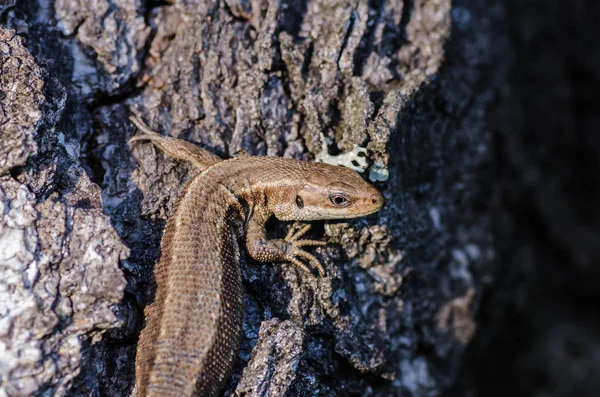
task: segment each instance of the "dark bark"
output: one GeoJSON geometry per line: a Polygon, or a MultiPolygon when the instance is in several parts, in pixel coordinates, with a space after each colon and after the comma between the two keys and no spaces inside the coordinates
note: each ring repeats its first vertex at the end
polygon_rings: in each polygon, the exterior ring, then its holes
{"type": "Polygon", "coordinates": [[[598,45],[600,4],[594,1],[525,1],[512,0],[507,2],[505,28],[510,34],[512,60],[505,89],[489,112],[489,124],[494,128],[495,164],[495,180],[500,188],[502,204],[494,226],[498,256],[497,281],[484,296],[478,319],[479,332],[464,361],[465,380],[483,396],[599,396],[600,387],[600,305],[600,209],[600,133],[600,49],[598,45]]]}
{"type": "MultiPolygon", "coordinates": [[[[289,267],[249,262],[244,268],[245,314],[242,350],[225,394],[287,396],[437,396],[446,392],[491,394],[481,380],[498,369],[491,361],[527,352],[503,393],[517,390],[517,374],[540,375],[527,369],[537,365],[547,379],[558,376],[553,366],[540,366],[555,341],[581,334],[580,345],[598,346],[597,329],[584,323],[592,308],[575,317],[547,315],[541,323],[555,327],[555,334],[536,333],[530,315],[545,305],[541,298],[518,310],[524,334],[537,342],[529,348],[499,349],[500,334],[520,336],[504,324],[511,303],[536,281],[542,296],[558,286],[556,274],[572,274],[568,292],[556,298],[567,313],[574,289],[584,298],[595,298],[597,233],[586,227],[586,214],[598,212],[583,192],[563,196],[570,180],[578,187],[597,185],[593,179],[571,179],[586,165],[596,171],[598,141],[589,133],[595,117],[592,111],[552,113],[551,108],[576,107],[588,97],[562,98],[559,93],[582,84],[573,75],[597,78],[597,64],[578,46],[575,59],[543,76],[560,82],[543,101],[530,101],[529,90],[544,84],[518,75],[530,65],[535,76],[563,55],[550,44],[540,60],[532,55],[529,27],[542,23],[544,15],[521,13],[519,2],[427,0],[399,1],[229,1],[35,0],[0,3],[0,214],[0,352],[0,390],[6,394],[127,396],[134,392],[134,358],[147,285],[160,252],[160,237],[172,204],[193,170],[145,144],[129,149],[126,140],[137,132],[127,118],[133,112],[159,131],[197,143],[227,157],[245,149],[252,154],[314,159],[325,143],[332,154],[352,151],[355,145],[368,148],[369,176],[386,195],[386,206],[376,215],[347,223],[317,224],[313,236],[336,243],[318,251],[329,276],[318,283],[289,267]],[[543,131],[571,131],[582,127],[578,144],[551,146],[552,139],[565,144],[565,135],[546,136],[543,131]],[[537,279],[536,264],[547,261],[554,276],[537,279]],[[519,265],[530,278],[527,283],[510,283],[519,265]]],[[[581,0],[570,11],[575,25],[586,19],[581,0]]],[[[593,360],[574,360],[559,351],[555,357],[571,364],[593,364],[593,360]]],[[[534,382],[525,382],[524,394],[544,389],[534,382]]],[[[270,232],[283,235],[283,224],[272,222],[270,232]]],[[[572,33],[547,26],[559,38],[572,33]]],[[[556,389],[577,381],[573,374],[556,389]]],[[[549,7],[558,20],[564,10],[549,7]]]]}

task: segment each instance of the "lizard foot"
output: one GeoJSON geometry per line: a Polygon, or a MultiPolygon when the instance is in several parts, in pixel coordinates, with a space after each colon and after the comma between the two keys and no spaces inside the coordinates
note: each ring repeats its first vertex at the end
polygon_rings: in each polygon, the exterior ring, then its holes
{"type": "Polygon", "coordinates": [[[317,258],[301,248],[307,246],[324,246],[328,243],[324,241],[316,240],[299,240],[299,238],[305,234],[311,227],[311,224],[306,224],[298,230],[291,228],[284,240],[290,244],[290,248],[284,259],[307,273],[311,273],[310,269],[305,264],[301,262],[299,258],[302,258],[308,261],[312,266],[316,268],[320,276],[325,276],[325,272],[323,266],[317,258]]]}

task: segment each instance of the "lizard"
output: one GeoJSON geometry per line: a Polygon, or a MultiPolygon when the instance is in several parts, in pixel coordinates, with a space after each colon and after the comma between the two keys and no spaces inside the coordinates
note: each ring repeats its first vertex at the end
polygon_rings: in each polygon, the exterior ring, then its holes
{"type": "Polygon", "coordinates": [[[303,247],[322,246],[327,242],[300,238],[310,229],[310,223],[289,232],[284,239],[267,239],[265,224],[272,215],[282,221],[303,221],[347,219],[376,213],[384,203],[383,195],[354,171],[341,166],[276,157],[260,157],[246,156],[224,160],[207,150],[181,139],[160,135],[132,115],[131,120],[144,134],[134,136],[128,142],[150,141],[172,157],[191,162],[199,172],[184,187],[176,200],[161,240],[161,256],[154,269],[154,299],[145,309],[145,323],[138,341],[135,364],[137,390],[140,397],[175,396],[216,396],[224,386],[232,368],[239,349],[243,311],[243,293],[240,264],[240,243],[244,243],[249,256],[259,262],[287,262],[312,275],[309,264],[325,277],[325,272],[319,260],[303,247]]]}

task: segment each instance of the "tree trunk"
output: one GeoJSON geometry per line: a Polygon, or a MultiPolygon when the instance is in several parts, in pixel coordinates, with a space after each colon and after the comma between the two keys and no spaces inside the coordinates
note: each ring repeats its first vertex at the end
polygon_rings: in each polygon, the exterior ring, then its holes
{"type": "MultiPolygon", "coordinates": [[[[463,393],[478,386],[463,371],[465,357],[480,362],[465,352],[477,329],[474,315],[484,295],[493,292],[505,250],[508,226],[496,223],[500,215],[517,217],[503,202],[504,187],[494,183],[499,165],[497,132],[488,120],[499,115],[492,105],[499,98],[510,103],[510,69],[515,63],[511,27],[506,23],[512,9],[500,1],[419,0],[347,1],[53,0],[3,1],[0,10],[0,396],[25,395],[129,396],[135,393],[134,364],[137,337],[142,326],[147,287],[160,254],[160,240],[167,217],[182,186],[194,175],[193,169],[146,144],[131,148],[126,141],[137,132],[128,115],[136,114],[161,133],[194,142],[226,158],[239,152],[312,160],[368,148],[366,176],[384,193],[387,202],[381,212],[361,220],[317,224],[313,236],[334,243],[316,251],[326,266],[327,277],[318,281],[297,272],[292,266],[248,262],[242,269],[245,293],[242,349],[224,395],[265,396],[438,396],[451,389],[463,393]]],[[[285,234],[285,224],[274,222],[268,226],[275,236],[285,234]]],[[[351,167],[351,156],[339,158],[351,167]]]]}

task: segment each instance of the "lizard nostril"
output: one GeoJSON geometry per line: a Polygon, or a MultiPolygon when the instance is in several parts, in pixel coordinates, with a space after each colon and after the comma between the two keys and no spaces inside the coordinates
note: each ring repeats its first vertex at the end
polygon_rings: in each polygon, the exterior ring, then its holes
{"type": "Polygon", "coordinates": [[[372,195],[371,197],[371,201],[372,205],[377,206],[382,204],[383,203],[383,199],[381,195],[372,195]]]}

